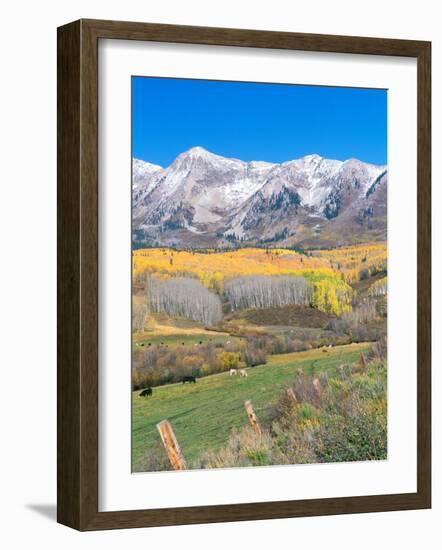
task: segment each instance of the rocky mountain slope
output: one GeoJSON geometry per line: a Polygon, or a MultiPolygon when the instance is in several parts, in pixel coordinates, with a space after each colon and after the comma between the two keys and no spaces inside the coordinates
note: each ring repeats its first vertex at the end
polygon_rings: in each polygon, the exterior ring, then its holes
{"type": "Polygon", "coordinates": [[[355,159],[343,161],[325,159],[316,154],[280,164],[261,162],[245,162],[216,155],[200,147],[195,147],[179,155],[169,167],[163,168],[137,159],[133,159],[133,218],[134,240],[154,245],[186,247],[267,246],[331,246],[386,238],[387,200],[387,168],[362,162],[355,159]]]}

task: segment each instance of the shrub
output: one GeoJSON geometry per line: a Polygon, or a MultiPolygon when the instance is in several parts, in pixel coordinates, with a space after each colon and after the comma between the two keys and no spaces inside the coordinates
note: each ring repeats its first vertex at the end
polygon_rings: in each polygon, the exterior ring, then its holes
{"type": "Polygon", "coordinates": [[[219,360],[221,365],[221,369],[224,371],[231,369],[236,369],[238,366],[239,360],[239,356],[237,353],[225,351],[219,354],[219,360]]]}
{"type": "Polygon", "coordinates": [[[295,339],[289,339],[287,343],[287,352],[292,353],[290,352],[294,352],[303,351],[311,348],[311,344],[306,343],[299,339],[293,338],[295,339]]]}
{"type": "Polygon", "coordinates": [[[317,433],[315,453],[320,462],[339,462],[373,460],[385,459],[387,455],[387,441],[386,400],[360,403],[352,415],[344,419],[342,416],[330,416],[325,419],[317,433]]]}
{"type": "Polygon", "coordinates": [[[385,336],[374,343],[372,347],[372,352],[375,358],[379,361],[386,360],[387,356],[387,348],[388,350],[387,341],[387,337],[385,336]]]}
{"type": "Polygon", "coordinates": [[[242,358],[245,363],[247,367],[253,367],[258,365],[267,363],[267,355],[266,351],[262,348],[260,342],[255,338],[247,338],[246,344],[244,349],[242,353],[242,358]]]}
{"type": "Polygon", "coordinates": [[[284,458],[275,447],[272,439],[269,434],[257,435],[251,427],[247,426],[239,430],[233,429],[228,443],[226,447],[218,451],[211,451],[203,453],[196,462],[195,467],[200,469],[211,468],[262,466],[276,463],[281,464],[284,458]]]}
{"type": "Polygon", "coordinates": [[[161,442],[157,442],[152,449],[151,449],[136,463],[140,465],[140,471],[144,471],[149,472],[171,470],[173,469],[168,458],[165,450],[161,442]]]}
{"type": "Polygon", "coordinates": [[[342,365],[333,377],[321,372],[318,385],[314,386],[312,377],[302,371],[298,372],[292,388],[296,398],[296,402],[284,392],[269,412],[266,422],[262,423],[263,435],[256,435],[250,427],[232,431],[228,444],[225,448],[205,453],[200,457],[197,468],[210,468],[324,462],[339,462],[387,459],[387,417],[386,368],[384,362],[372,361],[364,368],[354,365],[342,365]]]}

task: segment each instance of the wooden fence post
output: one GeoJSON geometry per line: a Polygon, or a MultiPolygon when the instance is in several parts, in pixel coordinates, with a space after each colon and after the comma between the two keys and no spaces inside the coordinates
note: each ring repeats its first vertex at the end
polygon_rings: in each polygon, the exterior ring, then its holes
{"type": "Polygon", "coordinates": [[[297,402],[297,399],[295,394],[292,388],[288,388],[286,391],[288,397],[295,402],[297,402]]]}
{"type": "Polygon", "coordinates": [[[249,420],[256,434],[260,435],[262,434],[260,426],[256,415],[253,409],[251,402],[249,400],[245,400],[247,401],[244,401],[244,405],[249,418],[249,420]]]}
{"type": "Polygon", "coordinates": [[[157,424],[157,428],[160,434],[163,443],[169,458],[171,464],[174,470],[187,470],[187,465],[179,445],[172,428],[168,420],[163,420],[157,424]]]}

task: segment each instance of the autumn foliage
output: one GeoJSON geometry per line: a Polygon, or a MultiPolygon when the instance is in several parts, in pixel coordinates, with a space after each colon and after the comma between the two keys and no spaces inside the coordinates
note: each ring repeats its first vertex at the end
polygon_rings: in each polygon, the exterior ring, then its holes
{"type": "Polygon", "coordinates": [[[244,277],[297,277],[308,282],[309,289],[304,292],[305,297],[311,295],[310,304],[319,310],[337,315],[350,311],[353,292],[350,284],[364,277],[365,272],[372,275],[386,270],[386,245],[381,243],[329,250],[313,251],[305,253],[284,249],[268,249],[248,248],[229,251],[206,250],[202,251],[180,251],[164,248],[141,249],[133,252],[133,276],[135,282],[144,282],[147,275],[154,275],[163,280],[180,277],[197,279],[202,286],[214,293],[222,296],[226,289],[232,289],[233,281],[245,281],[244,277]]]}

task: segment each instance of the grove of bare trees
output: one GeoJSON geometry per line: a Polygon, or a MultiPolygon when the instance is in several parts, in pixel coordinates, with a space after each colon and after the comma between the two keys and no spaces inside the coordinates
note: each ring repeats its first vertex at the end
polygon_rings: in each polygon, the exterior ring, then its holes
{"type": "Polygon", "coordinates": [[[180,277],[176,277],[164,280],[154,276],[148,276],[146,279],[146,287],[147,303],[151,313],[165,313],[169,315],[183,317],[197,321],[208,326],[212,326],[218,323],[222,317],[222,310],[220,298],[215,294],[207,289],[197,280],[193,278],[180,277]]]}
{"type": "Polygon", "coordinates": [[[307,305],[311,302],[312,296],[312,286],[304,277],[292,276],[255,276],[254,275],[237,277],[226,281],[224,287],[225,294],[233,309],[250,308],[259,308],[278,307],[292,304],[307,305]]]}
{"type": "Polygon", "coordinates": [[[132,307],[132,329],[134,332],[143,331],[146,320],[147,314],[147,306],[143,303],[134,303],[132,307]]]}

